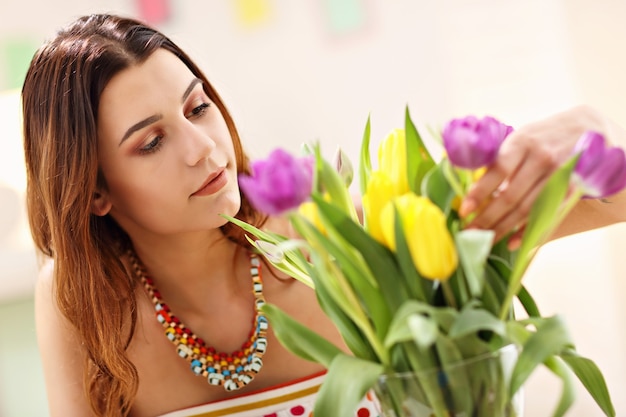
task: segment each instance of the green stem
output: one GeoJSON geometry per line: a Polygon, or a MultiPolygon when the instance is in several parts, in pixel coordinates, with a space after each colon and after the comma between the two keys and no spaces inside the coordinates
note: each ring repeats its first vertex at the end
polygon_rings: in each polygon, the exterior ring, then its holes
{"type": "MultiPolygon", "coordinates": [[[[327,269],[337,285],[334,289],[342,293],[344,297],[345,303],[342,307],[344,311],[361,330],[379,358],[382,364],[386,366],[390,366],[390,358],[389,353],[377,336],[366,314],[363,310],[356,294],[338,266],[329,260],[327,264],[327,269]]],[[[317,251],[318,254],[325,252],[319,248],[312,245],[313,250],[317,251]]],[[[337,302],[341,303],[342,300],[338,299],[337,302]]]]}
{"type": "Polygon", "coordinates": [[[459,169],[455,169],[449,161],[450,160],[446,160],[447,162],[444,167],[444,174],[450,186],[458,197],[462,198],[465,196],[466,192],[462,183],[459,178],[459,174],[467,175],[463,170],[459,169]]]}
{"type": "Polygon", "coordinates": [[[441,281],[441,284],[443,292],[445,298],[448,303],[448,305],[456,309],[457,309],[457,305],[455,297],[453,292],[447,280],[445,281],[441,281]]]}
{"type": "Polygon", "coordinates": [[[566,199],[561,209],[551,226],[544,231],[541,238],[538,241],[536,247],[531,249],[526,256],[519,256],[512,271],[507,293],[504,299],[501,307],[499,316],[500,320],[505,320],[509,312],[514,298],[518,293],[521,288],[522,277],[536,254],[539,246],[542,245],[561,223],[562,221],[579,201],[583,193],[580,189],[575,189],[566,199]]]}

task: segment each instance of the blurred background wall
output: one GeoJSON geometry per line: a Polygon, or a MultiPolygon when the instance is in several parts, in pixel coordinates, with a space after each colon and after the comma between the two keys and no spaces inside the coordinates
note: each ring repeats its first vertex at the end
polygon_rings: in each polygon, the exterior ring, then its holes
{"type": "MultiPolygon", "coordinates": [[[[626,56],[622,50],[626,32],[626,3],[618,0],[441,0],[437,2],[405,0],[211,0],[33,0],[26,2],[0,1],[0,417],[47,416],[45,392],[34,331],[32,291],[36,277],[36,261],[28,233],[24,209],[24,172],[21,147],[18,92],[28,63],[38,45],[78,15],[97,12],[114,12],[149,20],[186,49],[195,58],[220,91],[238,123],[245,144],[252,156],[262,156],[278,145],[296,151],[302,142],[319,140],[326,153],[331,154],[339,144],[355,161],[366,117],[371,113],[373,141],[383,137],[392,128],[402,126],[405,105],[419,124],[441,125],[448,118],[470,114],[491,114],[516,127],[579,103],[592,104],[626,126],[626,56]]],[[[624,273],[626,262],[621,252],[626,239],[626,229],[619,225],[558,240],[543,247],[526,280],[545,313],[563,314],[581,353],[594,359],[605,374],[619,415],[626,415],[626,318],[624,273]]],[[[559,383],[546,372],[539,371],[526,386],[526,416],[549,415],[560,389],[559,383]]],[[[580,385],[578,399],[568,416],[584,417],[602,415],[580,385]]]]}

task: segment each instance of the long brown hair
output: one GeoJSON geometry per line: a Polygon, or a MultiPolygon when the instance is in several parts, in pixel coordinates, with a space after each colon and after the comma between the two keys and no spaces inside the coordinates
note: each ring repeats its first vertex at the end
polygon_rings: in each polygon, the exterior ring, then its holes
{"type": "MultiPolygon", "coordinates": [[[[122,70],[145,61],[155,50],[162,48],[174,53],[203,83],[205,91],[223,114],[233,140],[238,172],[246,171],[248,165],[233,120],[219,96],[202,72],[182,50],[163,34],[137,20],[102,14],[82,17],[58,33],[56,37],[38,50],[29,67],[22,90],[25,152],[27,171],[27,200],[29,221],[34,242],[41,253],[54,259],[54,292],[59,309],[74,327],[87,355],[85,371],[85,389],[95,414],[99,416],[123,416],[128,414],[138,387],[138,373],[126,354],[136,323],[135,281],[126,271],[120,259],[129,242],[128,235],[108,216],[100,217],[91,213],[91,203],[97,187],[107,187],[98,169],[96,122],[101,93],[111,78],[122,70]]],[[[257,224],[264,220],[243,197],[238,217],[257,224]]],[[[228,224],[222,228],[226,236],[244,246],[245,242],[240,229],[228,224]]]]}

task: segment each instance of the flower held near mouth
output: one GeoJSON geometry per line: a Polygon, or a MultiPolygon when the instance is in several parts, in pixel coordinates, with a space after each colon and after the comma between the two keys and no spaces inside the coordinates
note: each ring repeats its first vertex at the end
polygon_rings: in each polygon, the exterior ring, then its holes
{"type": "Polygon", "coordinates": [[[239,175],[239,185],[254,207],[260,211],[270,215],[278,215],[297,208],[303,202],[310,197],[312,186],[312,159],[307,157],[297,158],[281,149],[276,149],[269,155],[268,159],[254,161],[251,167],[252,175],[239,175]]]}

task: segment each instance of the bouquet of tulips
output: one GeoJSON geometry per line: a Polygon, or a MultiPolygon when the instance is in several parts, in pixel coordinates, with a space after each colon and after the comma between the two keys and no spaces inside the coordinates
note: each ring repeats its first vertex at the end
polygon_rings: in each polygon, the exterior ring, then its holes
{"type": "Polygon", "coordinates": [[[359,172],[363,216],[358,211],[348,190],[354,173],[349,160],[340,151],[334,165],[323,158],[319,146],[305,147],[305,156],[295,157],[278,148],[265,160],[253,162],[251,176],[240,176],[240,187],[256,208],[270,215],[286,215],[300,237],[295,239],[264,231],[232,217],[227,218],[248,231],[250,242],[277,268],[313,288],[322,308],[335,324],[352,354],[344,351],[288,316],[275,305],[268,304],[263,307],[280,342],[297,355],[322,364],[329,370],[315,405],[315,415],[328,417],[353,415],[359,402],[370,389],[376,390],[382,376],[397,374],[417,375],[415,380],[388,387],[388,398],[379,398],[397,417],[411,415],[411,405],[400,391],[408,385],[419,391],[421,407],[434,417],[516,415],[510,402],[537,366],[543,364],[563,381],[563,393],[552,415],[562,417],[573,402],[572,370],[608,417],[615,414],[603,376],[593,361],[578,355],[562,320],[557,316],[543,317],[529,292],[522,286],[522,278],[536,251],[581,197],[598,198],[617,192],[626,186],[626,164],[623,150],[607,146],[602,135],[591,131],[582,136],[571,158],[551,176],[531,211],[520,247],[509,251],[505,239],[495,243],[493,231],[465,228],[468,219],[459,217],[459,204],[469,188],[496,158],[498,150],[512,128],[489,116],[481,119],[471,116],[450,121],[437,136],[446,151],[440,162],[433,159],[406,109],[405,128],[392,131],[378,146],[378,166],[373,166],[370,156],[370,120],[366,125],[361,148],[359,172]],[[508,372],[488,367],[463,374],[447,372],[456,364],[499,351],[508,346],[515,348],[514,362],[508,372]],[[464,398],[451,397],[448,387],[461,384],[464,398]],[[435,379],[420,381],[420,371],[437,370],[435,379]],[[516,298],[525,311],[524,317],[517,318],[512,305],[516,298]],[[482,404],[487,391],[489,405],[482,404]]]}

